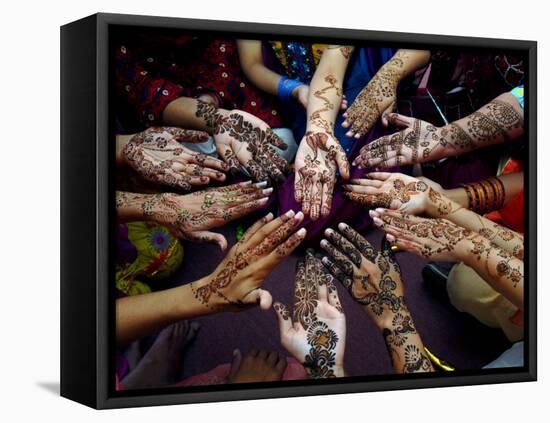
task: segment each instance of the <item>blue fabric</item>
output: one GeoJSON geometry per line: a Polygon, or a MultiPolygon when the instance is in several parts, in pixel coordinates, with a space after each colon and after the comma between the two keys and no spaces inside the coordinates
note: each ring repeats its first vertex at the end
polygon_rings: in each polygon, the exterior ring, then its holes
{"type": "Polygon", "coordinates": [[[295,88],[305,84],[302,82],[291,79],[282,76],[279,81],[277,94],[280,100],[287,103],[291,100],[292,92],[295,88]]]}
{"type": "Polygon", "coordinates": [[[524,86],[522,85],[519,86],[514,88],[514,89],[510,91],[515,97],[519,103],[522,109],[524,108],[524,86]]]}

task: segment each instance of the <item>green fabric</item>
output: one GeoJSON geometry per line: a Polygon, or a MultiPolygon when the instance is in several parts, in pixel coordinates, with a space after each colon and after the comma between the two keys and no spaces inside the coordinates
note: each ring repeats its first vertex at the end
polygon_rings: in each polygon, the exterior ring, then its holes
{"type": "Polygon", "coordinates": [[[168,277],[180,267],[183,259],[183,248],[178,240],[168,228],[159,224],[147,222],[131,222],[127,224],[128,230],[128,239],[135,247],[137,251],[137,258],[131,263],[126,263],[122,265],[117,265],[116,274],[116,287],[126,295],[136,295],[151,292],[149,284],[136,280],[144,278],[150,282],[168,277]]]}

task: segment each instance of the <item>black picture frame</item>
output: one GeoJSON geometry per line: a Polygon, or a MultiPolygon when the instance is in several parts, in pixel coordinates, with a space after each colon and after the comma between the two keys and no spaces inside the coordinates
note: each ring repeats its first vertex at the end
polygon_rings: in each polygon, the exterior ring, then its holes
{"type": "Polygon", "coordinates": [[[531,381],[537,379],[536,260],[537,217],[536,212],[536,99],[537,45],[535,41],[527,41],[295,26],[98,13],[61,27],[61,395],[94,408],[111,408],[298,396],[531,381]],[[113,274],[113,243],[114,202],[112,144],[113,124],[109,116],[110,97],[109,86],[109,29],[116,25],[183,29],[191,31],[223,33],[242,38],[273,36],[282,37],[311,37],[341,44],[360,42],[397,44],[401,47],[437,46],[471,48],[511,49],[521,51],[527,59],[527,80],[525,86],[525,114],[528,161],[525,172],[526,218],[525,299],[525,364],[523,368],[504,369],[412,376],[390,376],[321,381],[289,382],[266,385],[256,384],[194,388],[185,391],[170,389],[147,390],[121,395],[114,391],[113,343],[114,301],[111,279],[113,274]]]}

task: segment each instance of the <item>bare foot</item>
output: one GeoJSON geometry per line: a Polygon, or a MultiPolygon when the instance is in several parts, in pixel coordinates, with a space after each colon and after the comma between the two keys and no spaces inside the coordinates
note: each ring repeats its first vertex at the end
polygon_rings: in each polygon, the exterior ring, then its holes
{"type": "Polygon", "coordinates": [[[199,324],[195,322],[180,321],[162,330],[153,344],[143,357],[134,370],[129,373],[121,382],[125,389],[136,389],[163,386],[175,383],[181,367],[182,357],[183,350],[194,337],[199,328],[199,324]]]}
{"type": "Polygon", "coordinates": [[[241,383],[260,382],[277,381],[281,380],[284,372],[287,366],[286,358],[280,356],[275,352],[252,350],[242,356],[239,350],[234,350],[233,359],[228,377],[228,383],[241,383]]]}

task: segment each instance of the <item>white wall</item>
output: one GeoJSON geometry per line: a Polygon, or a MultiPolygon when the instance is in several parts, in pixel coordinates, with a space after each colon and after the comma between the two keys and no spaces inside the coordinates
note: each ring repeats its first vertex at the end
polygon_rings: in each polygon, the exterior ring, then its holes
{"type": "Polygon", "coordinates": [[[0,141],[0,213],[4,221],[0,232],[0,325],[0,416],[2,421],[53,421],[58,418],[83,422],[99,419],[120,422],[121,417],[137,421],[255,421],[327,421],[395,422],[401,418],[408,423],[432,421],[461,422],[472,417],[494,421],[516,421],[548,410],[548,365],[543,354],[548,351],[548,334],[543,333],[548,321],[549,293],[544,254],[550,235],[546,220],[549,197],[542,195],[539,202],[539,358],[539,383],[423,390],[230,403],[127,410],[98,413],[54,395],[50,389],[58,382],[59,324],[59,26],[97,11],[336,27],[539,40],[539,162],[541,191],[549,181],[550,139],[546,139],[545,125],[548,121],[549,25],[542,1],[511,1],[485,2],[477,0],[435,1],[345,1],[325,3],[290,1],[255,2],[251,1],[181,1],[177,2],[132,0],[116,1],[73,1],[64,5],[49,1],[7,0],[1,5],[0,98],[2,137],[0,141]]]}

